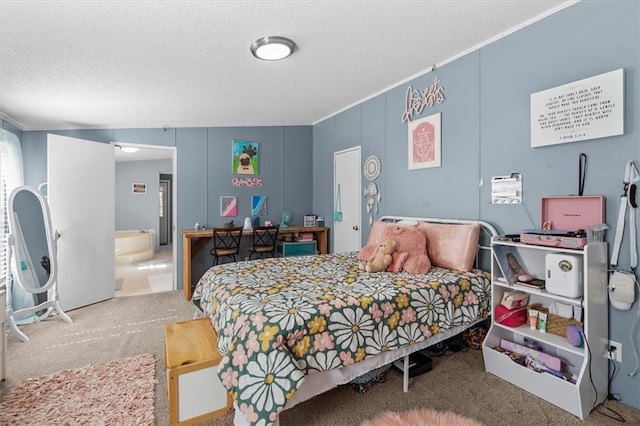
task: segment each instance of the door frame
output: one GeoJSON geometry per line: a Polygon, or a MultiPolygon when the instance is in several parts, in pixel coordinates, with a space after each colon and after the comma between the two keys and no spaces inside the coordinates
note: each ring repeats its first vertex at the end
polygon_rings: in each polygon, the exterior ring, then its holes
{"type": "Polygon", "coordinates": [[[172,253],[172,259],[173,269],[172,273],[173,277],[173,290],[177,290],[178,274],[177,268],[178,264],[177,230],[176,224],[178,223],[177,204],[177,190],[178,186],[177,165],[177,147],[173,146],[157,145],[112,141],[109,143],[115,147],[117,145],[124,147],[128,146],[146,149],[155,149],[170,150],[172,154],[172,177],[170,189],[171,193],[171,207],[172,223],[171,227],[172,253]]]}
{"type": "MultiPolygon", "coordinates": [[[[172,179],[165,179],[159,178],[159,184],[161,188],[165,183],[167,187],[165,198],[169,206],[167,213],[167,219],[166,217],[167,225],[167,243],[173,243],[172,232],[173,217],[172,219],[173,211],[172,206],[173,202],[172,193],[173,189],[172,186],[172,179]]],[[[162,235],[162,230],[161,228],[158,235],[162,235]]],[[[162,245],[162,241],[159,241],[159,245],[162,245]]],[[[163,174],[159,175],[162,176],[163,174]]]]}

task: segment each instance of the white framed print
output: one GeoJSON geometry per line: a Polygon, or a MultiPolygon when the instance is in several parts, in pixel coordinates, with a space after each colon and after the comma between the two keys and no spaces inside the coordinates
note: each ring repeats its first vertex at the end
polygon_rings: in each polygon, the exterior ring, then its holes
{"type": "Polygon", "coordinates": [[[437,113],[408,123],[408,169],[411,170],[415,169],[441,167],[441,113],[437,113]]]}
{"type": "Polygon", "coordinates": [[[531,94],[530,98],[531,130],[531,147],[538,147],[615,136],[624,134],[624,68],[615,70],[531,94]]]}
{"type": "Polygon", "coordinates": [[[132,193],[135,194],[146,194],[147,192],[147,184],[145,183],[132,183],[132,193]]]}

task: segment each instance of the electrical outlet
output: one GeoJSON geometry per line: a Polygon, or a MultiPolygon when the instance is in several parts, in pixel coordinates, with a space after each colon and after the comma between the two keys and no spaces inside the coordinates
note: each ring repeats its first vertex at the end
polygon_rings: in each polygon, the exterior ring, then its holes
{"type": "Polygon", "coordinates": [[[604,357],[617,362],[622,362],[622,344],[614,341],[609,341],[608,346],[605,351],[604,357]]]}

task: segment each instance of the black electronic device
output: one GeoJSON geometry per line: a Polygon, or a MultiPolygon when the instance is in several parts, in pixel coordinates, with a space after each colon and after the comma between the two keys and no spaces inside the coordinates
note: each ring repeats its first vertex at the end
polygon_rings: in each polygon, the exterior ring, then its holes
{"type": "MultiPolygon", "coordinates": [[[[425,373],[431,371],[433,367],[433,363],[432,359],[428,356],[420,352],[416,352],[409,355],[409,378],[414,377],[425,373]]],[[[401,358],[393,362],[393,368],[399,372],[404,374],[404,358],[401,358]]]]}

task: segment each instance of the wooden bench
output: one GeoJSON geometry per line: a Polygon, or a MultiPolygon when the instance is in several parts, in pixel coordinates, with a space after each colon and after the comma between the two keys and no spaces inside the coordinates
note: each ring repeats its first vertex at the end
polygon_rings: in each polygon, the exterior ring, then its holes
{"type": "Polygon", "coordinates": [[[191,425],[211,418],[225,415],[232,410],[232,398],[221,383],[217,375],[217,367],[223,357],[217,349],[217,335],[208,318],[201,319],[165,324],[165,364],[167,377],[170,425],[191,425]]]}

